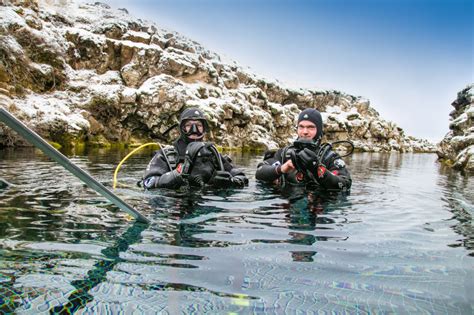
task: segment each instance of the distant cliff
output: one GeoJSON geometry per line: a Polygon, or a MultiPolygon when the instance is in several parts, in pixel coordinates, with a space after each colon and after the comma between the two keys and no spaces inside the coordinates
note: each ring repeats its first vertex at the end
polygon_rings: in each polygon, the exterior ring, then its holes
{"type": "MultiPolygon", "coordinates": [[[[166,31],[153,24],[131,17],[125,9],[112,10],[105,4],[72,5],[52,6],[34,1],[15,1],[22,5],[0,5],[0,90],[4,95],[2,105],[46,138],[64,144],[84,143],[94,145],[107,145],[114,142],[137,143],[157,139],[161,141],[170,140],[161,134],[176,121],[183,107],[197,106],[204,110],[209,120],[211,129],[209,139],[225,147],[272,149],[287,144],[295,135],[295,120],[299,111],[306,107],[314,107],[322,111],[325,124],[326,141],[352,139],[358,150],[367,151],[434,152],[434,146],[427,142],[407,136],[395,123],[384,120],[370,104],[369,100],[332,90],[290,89],[277,82],[271,81],[251,73],[235,63],[222,61],[220,57],[197,43],[174,32],[166,31]]],[[[0,146],[25,145],[15,134],[0,124],[0,146]]]]}
{"type": "Polygon", "coordinates": [[[448,133],[438,146],[437,154],[442,161],[451,166],[457,169],[470,171],[474,171],[474,84],[471,84],[458,93],[457,99],[451,104],[455,109],[450,114],[451,118],[451,122],[449,126],[450,131],[448,133]]]}

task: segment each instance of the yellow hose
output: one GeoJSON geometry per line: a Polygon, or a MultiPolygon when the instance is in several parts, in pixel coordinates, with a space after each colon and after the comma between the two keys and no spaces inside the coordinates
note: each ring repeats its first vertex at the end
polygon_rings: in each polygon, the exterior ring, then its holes
{"type": "Polygon", "coordinates": [[[114,173],[113,180],[113,189],[115,189],[117,184],[117,175],[120,168],[125,161],[131,156],[141,149],[147,146],[154,145],[158,145],[162,150],[162,146],[160,143],[156,143],[154,142],[152,143],[147,143],[142,145],[138,147],[132,151],[126,156],[125,156],[117,166],[114,173]]]}

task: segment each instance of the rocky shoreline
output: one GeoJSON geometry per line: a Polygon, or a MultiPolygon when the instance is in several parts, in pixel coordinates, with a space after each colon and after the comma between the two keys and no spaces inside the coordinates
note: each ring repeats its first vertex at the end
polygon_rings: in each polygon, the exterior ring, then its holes
{"type": "Polygon", "coordinates": [[[455,101],[451,104],[455,109],[450,113],[451,119],[449,127],[450,131],[446,135],[442,141],[438,144],[437,153],[442,162],[456,169],[473,172],[474,170],[474,84],[470,84],[464,89],[459,92],[455,101]]]}
{"type": "MultiPolygon", "coordinates": [[[[1,105],[49,140],[70,146],[81,144],[105,146],[115,143],[137,144],[156,140],[167,142],[176,135],[176,130],[164,137],[163,132],[176,122],[180,112],[186,107],[197,106],[207,114],[211,129],[208,139],[222,146],[244,150],[271,149],[288,144],[294,137],[295,118],[300,110],[312,106],[322,112],[325,125],[325,141],[353,140],[357,151],[384,152],[435,152],[437,147],[428,141],[407,136],[402,128],[382,118],[367,99],[332,90],[290,89],[275,81],[268,80],[250,72],[233,62],[225,62],[216,54],[177,33],[164,30],[154,24],[131,17],[125,9],[113,10],[101,3],[76,5],[54,6],[33,1],[21,1],[22,5],[3,5],[0,9],[0,55],[5,61],[0,64],[0,89],[4,96],[1,105]]],[[[5,126],[0,123],[0,146],[21,146],[27,144],[5,126]]]]}

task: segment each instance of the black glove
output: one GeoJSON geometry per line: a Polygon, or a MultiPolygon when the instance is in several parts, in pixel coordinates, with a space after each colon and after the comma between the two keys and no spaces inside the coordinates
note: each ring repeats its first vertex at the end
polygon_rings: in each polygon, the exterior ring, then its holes
{"type": "Polygon", "coordinates": [[[296,163],[295,167],[300,171],[305,172],[306,170],[314,174],[317,172],[317,169],[320,164],[317,153],[307,148],[305,148],[294,155],[296,155],[296,163]]]}
{"type": "Polygon", "coordinates": [[[211,183],[214,187],[219,188],[227,188],[231,186],[232,184],[232,179],[233,177],[229,172],[225,171],[216,171],[211,181],[211,183]]]}
{"type": "Polygon", "coordinates": [[[243,187],[248,184],[248,180],[245,176],[237,175],[233,176],[230,172],[224,171],[216,171],[210,183],[211,184],[216,188],[222,188],[239,187],[239,188],[243,187]]]}
{"type": "Polygon", "coordinates": [[[192,186],[202,187],[205,185],[205,181],[203,177],[199,175],[194,174],[190,174],[188,178],[187,177],[189,185],[192,186]]]}
{"type": "Polygon", "coordinates": [[[248,186],[248,179],[244,176],[237,176],[239,175],[231,177],[231,180],[235,187],[237,187],[241,188],[246,186],[247,184],[248,186]]]}

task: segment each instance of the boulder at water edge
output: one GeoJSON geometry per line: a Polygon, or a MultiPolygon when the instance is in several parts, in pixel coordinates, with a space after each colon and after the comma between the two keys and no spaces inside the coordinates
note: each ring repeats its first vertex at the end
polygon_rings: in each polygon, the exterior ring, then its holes
{"type": "Polygon", "coordinates": [[[474,172],[474,84],[471,84],[458,93],[457,99],[451,104],[455,109],[450,113],[451,119],[449,127],[450,130],[442,141],[438,145],[437,153],[440,160],[456,169],[474,172]]]}

